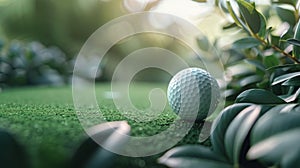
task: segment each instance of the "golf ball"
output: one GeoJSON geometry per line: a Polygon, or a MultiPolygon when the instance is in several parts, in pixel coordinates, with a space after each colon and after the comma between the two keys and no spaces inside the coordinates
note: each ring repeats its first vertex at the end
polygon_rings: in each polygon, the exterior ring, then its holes
{"type": "Polygon", "coordinates": [[[206,71],[202,69],[198,68],[187,68],[177,73],[171,80],[168,86],[167,95],[169,103],[171,107],[175,113],[180,115],[182,119],[189,120],[194,120],[197,122],[203,121],[207,116],[209,114],[214,111],[218,104],[220,95],[219,87],[216,80],[206,71]]]}

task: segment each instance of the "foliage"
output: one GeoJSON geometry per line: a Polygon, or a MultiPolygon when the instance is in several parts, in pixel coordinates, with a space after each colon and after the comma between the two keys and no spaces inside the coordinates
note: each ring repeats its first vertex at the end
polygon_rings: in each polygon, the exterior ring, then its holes
{"type": "Polygon", "coordinates": [[[227,100],[231,100],[234,104],[229,106],[222,111],[214,121],[212,126],[210,139],[211,147],[207,147],[198,145],[194,146],[189,145],[173,148],[160,158],[159,162],[170,167],[206,167],[257,168],[279,168],[300,167],[299,159],[300,149],[299,143],[300,117],[300,45],[299,41],[300,37],[298,2],[294,0],[274,0],[271,5],[261,7],[248,0],[219,0],[219,7],[233,20],[225,26],[224,29],[231,29],[239,31],[240,38],[222,51],[230,56],[229,60],[226,65],[227,73],[231,73],[226,94],[227,100]],[[268,25],[272,25],[271,20],[275,17],[281,20],[281,27],[284,26],[284,30],[279,31],[268,25]]]}
{"type": "Polygon", "coordinates": [[[131,128],[126,121],[116,121],[114,122],[110,122],[99,124],[90,128],[89,131],[90,138],[84,141],[77,150],[72,159],[71,164],[71,168],[99,168],[99,166],[107,168],[115,166],[115,161],[118,155],[110,150],[104,148],[113,147],[110,149],[117,151],[121,150],[124,146],[129,140],[128,136],[131,132],[131,128]],[[105,147],[103,147],[94,141],[95,139],[102,142],[105,147]],[[115,140],[110,140],[113,138],[115,140]]]}
{"type": "MultiPolygon", "coordinates": [[[[270,85],[270,80],[285,74],[296,72],[300,71],[300,64],[299,41],[300,37],[299,18],[299,10],[296,1],[277,1],[273,0],[271,5],[257,5],[253,2],[246,0],[220,0],[219,3],[220,8],[224,11],[225,15],[229,16],[232,19],[223,27],[224,31],[233,30],[237,30],[239,37],[232,45],[226,48],[222,48],[222,52],[230,57],[226,63],[227,73],[230,78],[225,95],[227,99],[233,101],[238,94],[245,90],[252,88],[258,88],[270,90],[277,94],[286,94],[288,89],[282,90],[278,90],[275,84],[270,85]]],[[[295,94],[296,90],[293,91],[295,94]]]]}
{"type": "Polygon", "coordinates": [[[67,83],[70,75],[71,63],[67,60],[66,56],[59,48],[55,47],[51,47],[47,48],[38,42],[24,43],[18,41],[14,41],[9,44],[5,45],[0,45],[0,83],[2,87],[9,86],[39,85],[47,84],[48,85],[57,85],[67,83]]]}
{"type": "Polygon", "coordinates": [[[1,167],[5,167],[16,168],[20,167],[29,168],[29,164],[27,160],[27,156],[28,157],[22,145],[19,144],[15,137],[6,131],[0,129],[0,145],[1,149],[0,154],[0,161],[1,167]]]}
{"type": "MultiPolygon", "coordinates": [[[[224,109],[214,121],[212,126],[210,140],[212,145],[212,149],[202,146],[183,146],[172,149],[160,158],[159,162],[171,167],[192,167],[196,165],[206,167],[215,167],[249,168],[254,167],[259,168],[278,167],[283,168],[296,167],[300,166],[298,159],[300,147],[298,143],[299,137],[300,121],[300,100],[299,91],[295,94],[287,96],[278,96],[272,92],[261,89],[252,89],[242,92],[237,98],[234,104],[224,109]]],[[[296,73],[280,76],[272,80],[272,84],[284,89],[286,83],[292,79],[298,78],[300,72],[296,73]]],[[[299,84],[291,86],[298,90],[300,89],[299,84]]]]}

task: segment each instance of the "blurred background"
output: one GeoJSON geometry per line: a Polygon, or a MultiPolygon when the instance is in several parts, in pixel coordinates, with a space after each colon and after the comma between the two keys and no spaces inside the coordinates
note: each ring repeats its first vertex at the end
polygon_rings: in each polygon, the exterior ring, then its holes
{"type": "MultiPolygon", "coordinates": [[[[55,0],[51,1],[47,0],[0,0],[0,88],[4,88],[14,86],[39,85],[61,85],[69,83],[73,68],[74,59],[82,46],[91,34],[95,31],[102,25],[117,17],[127,14],[144,11],[154,11],[173,14],[186,19],[196,24],[207,21],[208,16],[214,19],[214,6],[212,2],[200,1],[196,2],[191,0],[67,0],[61,1],[55,0]]],[[[178,43],[174,43],[174,39],[165,36],[152,34],[136,35],[136,36],[122,41],[114,46],[107,54],[107,58],[103,61],[105,65],[100,65],[99,73],[97,77],[97,81],[106,81],[111,79],[114,68],[121,59],[133,51],[145,47],[155,46],[165,48],[178,54],[184,56],[188,54],[185,47],[178,43]]],[[[148,75],[139,75],[136,79],[151,81],[169,80],[170,77],[165,73],[159,73],[154,69],[143,72],[148,75]],[[154,80],[154,73],[161,75],[156,75],[154,80]]],[[[219,31],[217,26],[207,27],[210,29],[206,34],[214,34],[219,31]]]]}

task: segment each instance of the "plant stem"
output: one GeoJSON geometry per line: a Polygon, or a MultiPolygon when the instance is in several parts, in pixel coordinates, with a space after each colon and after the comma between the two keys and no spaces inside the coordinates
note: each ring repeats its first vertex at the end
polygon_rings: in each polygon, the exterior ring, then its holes
{"type": "Polygon", "coordinates": [[[299,8],[298,10],[297,5],[295,6],[294,7],[295,12],[294,12],[296,24],[299,20],[299,8]]]}
{"type": "MultiPolygon", "coordinates": [[[[295,62],[295,63],[300,64],[300,61],[296,58],[290,54],[288,53],[287,53],[275,45],[273,44],[271,44],[270,47],[276,51],[289,58],[295,62]]],[[[263,39],[258,36],[259,35],[253,34],[252,35],[252,36],[259,40],[262,44],[263,42],[263,45],[267,46],[269,45],[268,42],[267,42],[263,39]]]]}
{"type": "Polygon", "coordinates": [[[272,48],[277,51],[288,57],[298,64],[300,64],[300,61],[290,54],[285,52],[276,46],[275,45],[271,45],[272,48]]]}

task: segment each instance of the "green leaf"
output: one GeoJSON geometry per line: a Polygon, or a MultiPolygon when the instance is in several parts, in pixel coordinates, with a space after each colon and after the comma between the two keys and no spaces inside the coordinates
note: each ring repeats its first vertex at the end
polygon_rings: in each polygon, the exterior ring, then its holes
{"type": "MultiPolygon", "coordinates": [[[[290,95],[291,94],[285,95],[282,97],[281,98],[285,100],[285,101],[289,103],[294,101],[300,97],[300,88],[298,88],[298,89],[294,94],[290,95]]],[[[292,88],[293,90],[295,89],[293,88],[292,88]]]]}
{"type": "Polygon", "coordinates": [[[284,70],[282,69],[287,70],[293,69],[300,70],[300,64],[284,64],[286,65],[281,65],[273,67],[267,69],[267,71],[272,72],[276,70],[279,70],[281,69],[284,70]]]}
{"type": "Polygon", "coordinates": [[[264,104],[281,104],[286,103],[285,101],[275,95],[271,92],[261,89],[250,89],[243,92],[237,97],[235,102],[238,103],[247,103],[264,104]]]}
{"type": "Polygon", "coordinates": [[[240,87],[244,87],[248,86],[252,84],[255,84],[261,81],[262,81],[262,77],[258,75],[250,75],[252,76],[248,76],[243,78],[239,81],[239,85],[240,87]]]}
{"type": "Polygon", "coordinates": [[[249,34],[251,34],[249,29],[243,21],[239,17],[234,11],[230,0],[229,0],[227,1],[226,2],[227,8],[229,13],[235,22],[236,24],[237,25],[242,28],[249,34]]]}
{"type": "Polygon", "coordinates": [[[276,11],[278,15],[283,22],[286,22],[290,24],[288,25],[294,26],[296,24],[296,20],[294,11],[289,9],[278,6],[276,7],[276,11]]]}
{"type": "MultiPolygon", "coordinates": [[[[244,111],[248,110],[249,115],[246,117],[245,118],[239,127],[237,131],[236,136],[234,142],[234,163],[237,164],[238,164],[242,153],[243,153],[242,149],[245,141],[246,141],[246,138],[250,132],[254,124],[259,116],[261,111],[261,107],[259,106],[251,106],[244,110],[242,111],[244,111]]],[[[237,118],[239,117],[238,115],[237,118]]]]}
{"type": "Polygon", "coordinates": [[[192,1],[203,3],[203,2],[207,2],[207,0],[194,0],[192,1]]]}
{"type": "Polygon", "coordinates": [[[92,168],[96,168],[100,166],[107,167],[112,166],[113,161],[117,156],[116,152],[123,150],[124,145],[129,141],[129,137],[131,129],[130,125],[128,125],[127,121],[115,121],[113,122],[108,122],[96,125],[89,128],[87,132],[90,137],[85,141],[81,145],[79,149],[76,153],[74,157],[75,164],[78,159],[84,155],[88,155],[89,157],[85,159],[87,159],[84,167],[92,168]],[[97,144],[94,140],[100,141],[105,148],[97,144]],[[92,147],[93,151],[87,152],[88,148],[91,150],[92,147]]]}
{"type": "Polygon", "coordinates": [[[254,38],[250,37],[245,37],[247,38],[243,38],[238,40],[234,42],[232,48],[237,49],[246,49],[256,47],[260,45],[261,44],[260,41],[254,38]]]}
{"type": "Polygon", "coordinates": [[[264,59],[264,65],[268,68],[276,66],[278,66],[280,63],[279,57],[278,59],[275,55],[271,55],[269,56],[265,56],[264,59]]]}
{"type": "Polygon", "coordinates": [[[160,163],[165,165],[169,167],[176,168],[202,168],[200,167],[207,168],[234,168],[233,166],[227,163],[220,162],[216,161],[206,160],[206,159],[188,158],[170,158],[170,159],[163,161],[165,162],[160,162],[160,163]]]}
{"type": "Polygon", "coordinates": [[[255,74],[255,70],[254,66],[250,65],[249,64],[244,62],[245,61],[237,61],[239,62],[235,62],[237,63],[230,66],[228,66],[227,70],[229,71],[232,76],[234,76],[234,78],[240,78],[246,76],[255,74]]]}
{"type": "Polygon", "coordinates": [[[273,86],[284,82],[290,79],[295,77],[300,76],[300,72],[295,72],[293,73],[285,74],[281,76],[276,77],[272,83],[271,85],[273,86]]]}
{"type": "Polygon", "coordinates": [[[185,146],[177,147],[172,149],[163,155],[158,161],[160,163],[174,168],[195,167],[199,167],[200,165],[206,168],[214,168],[219,167],[230,168],[234,168],[230,164],[226,163],[220,158],[223,158],[212,151],[207,147],[202,146],[198,145],[187,145],[185,146]]]}
{"type": "Polygon", "coordinates": [[[291,78],[285,81],[282,85],[285,86],[300,86],[300,76],[295,76],[297,77],[291,78]]]}
{"type": "Polygon", "coordinates": [[[262,160],[266,162],[271,162],[275,164],[279,163],[281,168],[286,168],[299,167],[300,165],[299,154],[300,156],[300,145],[299,141],[300,137],[300,128],[296,128],[298,129],[292,129],[288,131],[278,134],[275,135],[251,147],[247,155],[249,159],[258,159],[262,160]]]}
{"type": "Polygon", "coordinates": [[[226,156],[225,146],[224,144],[225,134],[228,127],[234,118],[244,109],[254,104],[246,103],[237,103],[239,104],[234,104],[230,106],[229,106],[222,111],[214,121],[212,125],[211,132],[211,141],[213,149],[214,152],[220,155],[225,156],[226,156]]]}
{"type": "Polygon", "coordinates": [[[252,60],[247,59],[247,60],[244,61],[252,65],[253,65],[258,69],[262,71],[266,71],[266,69],[265,65],[261,63],[262,62],[255,59],[250,59],[252,60]]]}
{"type": "Polygon", "coordinates": [[[222,28],[224,30],[225,30],[236,27],[237,26],[236,23],[229,23],[225,24],[222,28]]]}
{"type": "Polygon", "coordinates": [[[243,110],[233,119],[228,128],[225,134],[225,138],[224,140],[227,157],[232,161],[233,161],[234,165],[237,165],[239,161],[240,157],[241,149],[245,141],[246,137],[249,133],[249,132],[253,125],[259,115],[261,109],[260,106],[255,105],[251,105],[253,106],[248,107],[243,110]]]}
{"type": "Polygon", "coordinates": [[[231,99],[235,99],[236,96],[235,95],[239,93],[236,89],[226,89],[224,92],[224,96],[228,99],[233,100],[231,99]]]}
{"type": "Polygon", "coordinates": [[[226,0],[226,3],[227,9],[229,13],[233,19],[237,26],[238,25],[240,27],[244,27],[242,24],[242,22],[235,12],[234,11],[231,3],[230,0],[226,0]]]}
{"type": "Polygon", "coordinates": [[[254,12],[255,8],[254,3],[251,3],[245,0],[237,0],[238,4],[242,6],[243,8],[247,9],[247,11],[251,14],[254,12]]]}
{"type": "Polygon", "coordinates": [[[300,113],[295,111],[295,106],[296,108],[297,104],[290,104],[286,105],[283,105],[277,106],[266,112],[263,116],[259,118],[253,129],[251,133],[251,143],[252,145],[257,143],[271,136],[285,131],[293,128],[300,127],[300,113]]]}
{"type": "Polygon", "coordinates": [[[265,39],[265,38],[269,38],[266,36],[268,35],[267,32],[268,34],[271,30],[270,29],[272,28],[267,29],[267,25],[266,20],[264,16],[264,15],[259,12],[258,13],[258,14],[260,18],[260,29],[258,33],[259,36],[265,39]]]}
{"type": "Polygon", "coordinates": [[[287,42],[295,46],[299,46],[300,48],[300,40],[291,38],[286,40],[288,41],[287,42]]]}
{"type": "Polygon", "coordinates": [[[289,4],[293,6],[296,6],[298,0],[272,0],[272,3],[285,4],[289,4]]]}
{"type": "Polygon", "coordinates": [[[197,43],[200,49],[204,51],[209,51],[210,47],[210,44],[208,38],[206,36],[202,36],[197,38],[197,43]]]}
{"type": "MultiPolygon", "coordinates": [[[[275,35],[271,34],[270,33],[270,38],[269,38],[272,44],[276,45],[277,46],[281,46],[282,42],[282,37],[280,36],[275,35]]],[[[287,32],[288,31],[284,31],[281,35],[283,35],[284,36],[287,32]]]]}
{"type": "Polygon", "coordinates": [[[212,160],[220,161],[220,162],[224,161],[222,158],[217,155],[209,148],[204,146],[198,145],[183,145],[185,146],[181,146],[173,148],[163,155],[159,160],[163,162],[165,159],[181,157],[185,157],[204,158],[212,160]]]}
{"type": "MultiPolygon", "coordinates": [[[[294,45],[293,48],[293,56],[298,59],[300,59],[300,46],[294,45]]],[[[298,22],[295,29],[294,39],[299,40],[300,40],[300,21],[298,21],[298,22]]]]}
{"type": "Polygon", "coordinates": [[[218,5],[221,10],[226,13],[229,13],[229,10],[228,12],[226,1],[228,0],[219,0],[218,5]]]}
{"type": "Polygon", "coordinates": [[[260,16],[258,12],[255,8],[254,3],[251,3],[244,0],[237,0],[238,5],[240,9],[241,13],[243,17],[246,22],[246,23],[254,34],[259,33],[259,32],[261,29],[261,20],[260,16]]]}

